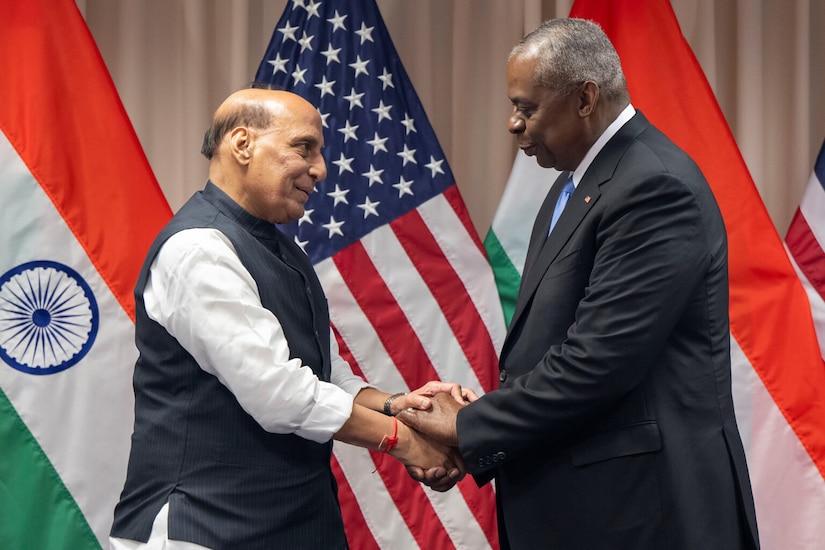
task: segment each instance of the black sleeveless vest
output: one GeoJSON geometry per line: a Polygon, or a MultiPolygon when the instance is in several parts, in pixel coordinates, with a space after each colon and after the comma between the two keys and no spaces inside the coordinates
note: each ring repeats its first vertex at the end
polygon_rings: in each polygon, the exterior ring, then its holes
{"type": "Polygon", "coordinates": [[[168,538],[192,542],[215,549],[320,549],[347,548],[335,482],[330,466],[332,443],[320,444],[295,436],[267,432],[243,410],[231,392],[213,376],[202,370],[191,356],[165,330],[147,316],[142,296],[150,267],[161,245],[174,233],[190,228],[214,228],[226,235],[257,284],[262,304],[279,319],[289,344],[291,358],[299,357],[324,382],[330,379],[329,315],[325,295],[309,260],[299,247],[271,224],[249,214],[209,181],[204,190],[195,194],[161,232],[149,250],[136,286],[136,343],[140,353],[134,373],[135,422],[126,482],[115,515],[111,534],[115,537],[147,541],[153,520],[165,502],[169,502],[168,538]]]}

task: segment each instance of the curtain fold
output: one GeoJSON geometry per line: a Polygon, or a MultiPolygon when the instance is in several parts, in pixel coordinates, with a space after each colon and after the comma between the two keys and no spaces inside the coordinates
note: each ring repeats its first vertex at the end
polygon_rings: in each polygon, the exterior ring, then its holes
{"type": "MultiPolygon", "coordinates": [[[[105,61],[151,165],[173,211],[205,183],[208,162],[199,155],[201,139],[214,109],[228,94],[250,83],[287,0],[145,0],[139,3],[126,0],[77,0],[105,61]]],[[[825,53],[825,39],[818,30],[825,27],[825,3],[814,0],[733,0],[729,2],[671,0],[682,30],[709,80],[778,232],[783,235],[799,202],[825,130],[825,73],[820,66],[825,53]]],[[[440,140],[477,230],[483,236],[488,229],[512,165],[516,147],[505,127],[510,108],[506,95],[504,70],[508,53],[521,36],[546,18],[567,16],[572,0],[377,0],[395,44],[440,140]]]]}

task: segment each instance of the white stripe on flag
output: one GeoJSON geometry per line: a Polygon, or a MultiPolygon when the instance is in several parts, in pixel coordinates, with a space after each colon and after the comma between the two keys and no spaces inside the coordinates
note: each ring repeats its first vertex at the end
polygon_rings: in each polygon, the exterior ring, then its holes
{"type": "Polygon", "coordinates": [[[799,209],[807,222],[810,229],[820,247],[825,251],[825,182],[819,182],[815,172],[813,172],[800,202],[799,209]]]}
{"type": "Polygon", "coordinates": [[[464,549],[483,550],[491,548],[489,541],[480,526],[477,520],[467,505],[459,489],[455,488],[443,493],[436,492],[426,488],[425,491],[434,509],[456,548],[460,550],[464,549]]]}
{"type": "MultiPolygon", "coordinates": [[[[455,381],[481,392],[480,386],[438,305],[390,228],[385,225],[361,240],[371,260],[410,322],[442,379],[455,381]]],[[[379,388],[400,391],[409,390],[392,360],[331,259],[318,263],[315,267],[329,300],[330,318],[368,381],[379,388]]],[[[336,442],[334,451],[368,526],[381,547],[418,548],[412,538],[407,546],[405,542],[411,536],[379,475],[373,472],[375,466],[366,450],[336,442]]],[[[458,548],[489,548],[489,542],[459,490],[454,489],[445,493],[425,492],[448,534],[458,548]]]]}
{"type": "Polygon", "coordinates": [[[825,482],[807,452],[759,378],[735,339],[731,338],[733,394],[737,420],[747,455],[762,548],[767,550],[820,548],[825,536],[825,524],[822,520],[822,514],[825,509],[825,482]],[[800,501],[806,504],[802,507],[796,505],[800,501]]]}
{"type": "Polygon", "coordinates": [[[426,202],[418,208],[419,213],[441,248],[452,267],[463,283],[473,304],[479,313],[489,333],[497,354],[501,349],[507,329],[501,319],[501,308],[493,275],[487,260],[470,236],[446,198],[441,194],[426,202]]]}
{"type": "Polygon", "coordinates": [[[540,167],[534,159],[519,151],[516,156],[510,175],[492,224],[492,229],[513,265],[521,276],[525,261],[529,239],[536,216],[543,201],[560,172],[540,167]]]}
{"type": "MultiPolygon", "coordinates": [[[[360,240],[370,258],[415,332],[418,339],[437,372],[440,379],[471,387],[476,391],[481,391],[481,386],[464,353],[454,336],[451,328],[442,310],[389,226],[383,226],[360,240]]],[[[454,297],[461,300],[467,297],[454,297]]]]}
{"type": "Polygon", "coordinates": [[[334,453],[356,499],[366,522],[374,538],[381,548],[393,548],[416,549],[418,545],[386,488],[379,473],[372,473],[375,469],[375,464],[366,449],[337,442],[334,445],[334,453]]]}
{"type": "MultiPolygon", "coordinates": [[[[373,536],[382,548],[420,548],[416,542],[383,483],[381,475],[374,473],[375,465],[367,450],[340,442],[335,442],[334,453],[356,499],[373,536]]],[[[490,544],[459,490],[456,488],[443,494],[425,488],[425,493],[453,543],[457,549],[483,550],[490,548],[490,544]]]]}
{"type": "Polygon", "coordinates": [[[133,325],[104,282],[62,218],[4,135],[0,132],[0,174],[2,181],[3,214],[0,218],[0,247],[3,267],[0,272],[29,261],[44,260],[59,262],[77,271],[88,283],[97,301],[101,322],[95,342],[87,355],[74,366],[55,374],[37,375],[23,373],[0,361],[0,386],[46,454],[85,516],[102,546],[108,548],[108,533],[112,519],[112,511],[123,484],[133,422],[133,397],[130,371],[138,354],[132,341],[133,325]]]}
{"type": "Polygon", "coordinates": [[[389,354],[341,276],[332,259],[327,259],[314,266],[328,298],[330,317],[331,322],[338,331],[352,354],[365,379],[374,386],[389,391],[409,391],[405,381],[396,368],[389,354]]]}

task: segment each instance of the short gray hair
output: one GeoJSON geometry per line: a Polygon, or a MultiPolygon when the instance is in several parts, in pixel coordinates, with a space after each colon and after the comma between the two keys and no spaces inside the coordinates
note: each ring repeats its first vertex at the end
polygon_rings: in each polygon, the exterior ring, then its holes
{"type": "Polygon", "coordinates": [[[597,84],[601,93],[611,103],[629,99],[626,82],[616,50],[599,25],[589,20],[571,18],[548,20],[524,37],[511,51],[510,59],[521,56],[537,58],[535,81],[536,85],[558,90],[562,96],[572,93],[585,81],[592,81],[597,84]]]}
{"type": "Polygon", "coordinates": [[[227,133],[240,126],[244,126],[256,129],[267,129],[274,124],[274,116],[262,101],[245,102],[227,113],[215,117],[205,134],[201,150],[201,154],[210,160],[217,149],[220,142],[227,133]]]}

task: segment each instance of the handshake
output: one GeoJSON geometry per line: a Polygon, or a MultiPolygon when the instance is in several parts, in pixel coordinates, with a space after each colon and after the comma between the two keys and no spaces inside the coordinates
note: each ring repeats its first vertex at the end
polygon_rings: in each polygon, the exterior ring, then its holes
{"type": "Polygon", "coordinates": [[[465,476],[465,468],[457,447],[458,443],[456,421],[458,411],[467,404],[479,398],[474,392],[455,383],[429,382],[420,388],[391,401],[390,413],[398,419],[398,445],[389,453],[406,466],[409,476],[437,491],[447,491],[465,476]]]}

